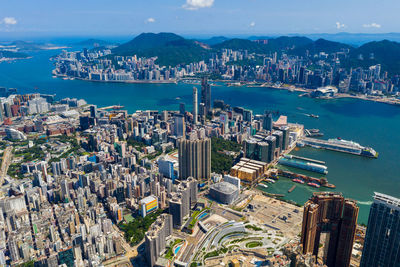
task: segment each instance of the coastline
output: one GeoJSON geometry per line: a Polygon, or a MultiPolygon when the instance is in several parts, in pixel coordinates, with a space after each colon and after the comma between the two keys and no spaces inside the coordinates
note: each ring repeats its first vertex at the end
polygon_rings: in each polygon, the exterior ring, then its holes
{"type": "Polygon", "coordinates": [[[175,80],[167,80],[169,81],[161,80],[160,81],[156,80],[152,81],[148,80],[131,80],[127,81],[107,80],[93,80],[76,77],[72,77],[58,74],[53,74],[54,78],[60,78],[62,79],[67,78],[67,80],[78,80],[90,82],[110,83],[118,83],[137,84],[175,84],[179,81],[175,80]]]}
{"type": "MultiPolygon", "coordinates": [[[[108,80],[91,80],[83,78],[66,76],[67,75],[56,74],[52,74],[58,78],[66,78],[69,80],[74,80],[74,79],[91,82],[110,83],[116,83],[139,84],[177,84],[185,80],[197,80],[195,79],[184,79],[164,80],[130,80],[126,81],[108,80]]],[[[270,88],[280,90],[286,90],[292,92],[297,92],[308,93],[312,91],[311,89],[307,89],[299,87],[292,85],[279,86],[271,84],[265,83],[259,85],[251,82],[241,83],[233,83],[229,84],[232,81],[222,80],[209,80],[212,82],[218,82],[229,83],[228,86],[237,87],[247,87],[270,88]]],[[[329,100],[333,99],[349,98],[386,104],[400,106],[400,99],[392,98],[386,98],[371,96],[359,95],[355,95],[344,93],[338,93],[333,97],[329,97],[319,98],[329,100]]],[[[186,82],[186,84],[200,85],[201,84],[189,83],[186,82]]]]}

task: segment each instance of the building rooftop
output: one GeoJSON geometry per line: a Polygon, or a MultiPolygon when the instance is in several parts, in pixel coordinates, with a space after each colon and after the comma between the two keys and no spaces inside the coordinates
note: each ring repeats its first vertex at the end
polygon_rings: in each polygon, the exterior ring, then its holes
{"type": "Polygon", "coordinates": [[[219,183],[218,183],[211,185],[211,188],[222,193],[229,194],[231,194],[234,193],[237,189],[238,191],[237,187],[230,183],[226,182],[221,182],[219,183]]]}
{"type": "Polygon", "coordinates": [[[382,193],[374,192],[374,197],[375,201],[383,202],[390,205],[395,206],[395,207],[400,208],[400,199],[398,198],[393,197],[382,193]]]}

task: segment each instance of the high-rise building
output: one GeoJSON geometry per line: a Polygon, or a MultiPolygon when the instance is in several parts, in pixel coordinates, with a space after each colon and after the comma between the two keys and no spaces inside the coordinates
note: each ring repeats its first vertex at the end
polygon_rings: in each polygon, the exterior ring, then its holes
{"type": "Polygon", "coordinates": [[[211,88],[207,81],[207,77],[203,77],[201,85],[201,103],[204,103],[206,111],[206,113],[205,115],[209,113],[211,110],[211,88]]]}
{"type": "Polygon", "coordinates": [[[276,137],[274,136],[269,136],[265,138],[265,142],[268,143],[268,161],[265,162],[272,162],[275,158],[276,141],[276,137]]]}
{"type": "MultiPolygon", "coordinates": [[[[158,259],[160,255],[165,249],[167,241],[166,241],[168,237],[172,234],[173,230],[172,229],[172,216],[168,214],[161,214],[153,224],[151,225],[149,230],[145,234],[145,249],[146,259],[148,263],[151,267],[155,266],[158,259]]],[[[157,265],[162,266],[158,264],[157,265]]]]}
{"type": "Polygon", "coordinates": [[[175,114],[174,117],[174,135],[178,137],[186,136],[185,135],[185,130],[186,126],[185,123],[185,119],[183,115],[181,114],[175,114]]]}
{"type": "Polygon", "coordinates": [[[346,267],[350,266],[350,259],[352,251],[357,222],[359,208],[355,201],[345,199],[340,193],[322,192],[317,192],[304,204],[304,210],[302,226],[301,242],[303,247],[303,254],[311,253],[317,257],[322,243],[323,255],[323,262],[329,267],[335,267],[337,266],[346,267]]]}
{"type": "Polygon", "coordinates": [[[378,267],[391,266],[400,266],[400,199],[387,195],[379,193],[374,193],[374,203],[371,205],[366,234],[364,244],[360,267],[365,267],[374,266],[378,267]]]}
{"type": "Polygon", "coordinates": [[[97,118],[97,112],[98,114],[97,110],[97,106],[95,105],[91,105],[90,108],[90,117],[93,118],[97,118]]]}
{"type": "Polygon", "coordinates": [[[244,145],[245,157],[251,159],[264,162],[269,163],[269,146],[267,142],[259,142],[253,139],[249,139],[244,141],[244,145]]]}
{"type": "Polygon", "coordinates": [[[283,126],[281,127],[280,128],[281,132],[282,130],[283,135],[283,139],[282,148],[283,150],[287,150],[289,146],[289,142],[290,130],[289,132],[290,128],[287,126],[283,126]]]}
{"type": "Polygon", "coordinates": [[[197,88],[195,87],[193,87],[193,123],[196,124],[198,123],[198,95],[197,88]]]}
{"type": "Polygon", "coordinates": [[[268,111],[265,111],[263,121],[263,129],[268,130],[266,131],[271,131],[273,128],[273,122],[272,113],[268,111]]]}
{"type": "Polygon", "coordinates": [[[194,206],[197,202],[197,188],[198,182],[194,178],[190,177],[186,181],[182,181],[177,187],[176,192],[172,193],[169,202],[169,212],[173,217],[173,224],[174,228],[178,228],[182,226],[184,218],[190,214],[190,208],[194,206]]]}
{"type": "Polygon", "coordinates": [[[186,110],[185,105],[185,103],[181,102],[179,105],[179,112],[181,115],[185,115],[186,110]]]}
{"type": "Polygon", "coordinates": [[[189,177],[192,177],[196,179],[209,179],[211,172],[211,141],[208,137],[204,139],[194,140],[185,140],[181,139],[178,141],[179,157],[179,177],[181,180],[186,179],[189,177]]]}

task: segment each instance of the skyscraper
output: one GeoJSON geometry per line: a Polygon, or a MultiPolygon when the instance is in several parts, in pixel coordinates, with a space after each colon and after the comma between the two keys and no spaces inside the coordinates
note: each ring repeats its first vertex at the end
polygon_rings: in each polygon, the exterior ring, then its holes
{"type": "Polygon", "coordinates": [[[97,106],[95,105],[91,105],[90,108],[90,117],[93,118],[97,118],[98,113],[97,110],[97,106]]]}
{"type": "Polygon", "coordinates": [[[211,88],[207,81],[207,77],[203,77],[201,87],[201,103],[204,103],[206,111],[206,114],[204,115],[208,114],[211,110],[211,88]]]}
{"type": "Polygon", "coordinates": [[[181,102],[179,105],[179,110],[181,115],[185,115],[186,110],[185,107],[185,103],[181,102]]]}
{"type": "Polygon", "coordinates": [[[365,267],[374,266],[378,267],[391,266],[400,266],[400,199],[380,193],[374,193],[374,201],[371,207],[368,221],[368,225],[366,233],[360,267],[365,267]]]}
{"type": "Polygon", "coordinates": [[[168,214],[161,214],[153,224],[151,225],[149,230],[145,234],[145,249],[146,259],[148,263],[151,267],[155,265],[161,253],[165,250],[166,244],[166,240],[172,233],[172,216],[168,214]]]}
{"type": "Polygon", "coordinates": [[[323,261],[329,267],[335,267],[337,266],[346,267],[350,266],[350,261],[357,222],[359,208],[355,202],[344,198],[340,193],[322,192],[316,192],[304,205],[301,240],[304,254],[310,253],[317,256],[320,248],[320,243],[323,243],[323,261]]]}
{"type": "Polygon", "coordinates": [[[195,87],[193,87],[193,123],[196,124],[198,123],[198,97],[197,88],[195,87]]]}
{"type": "Polygon", "coordinates": [[[174,117],[174,135],[178,137],[186,136],[185,135],[185,127],[186,129],[185,123],[185,119],[183,115],[181,114],[175,114],[174,117]]]}
{"type": "Polygon", "coordinates": [[[273,122],[272,113],[268,111],[265,111],[263,121],[263,129],[270,131],[272,130],[273,126],[273,122]]]}
{"type": "Polygon", "coordinates": [[[211,171],[211,141],[208,137],[204,139],[196,140],[185,140],[181,139],[178,141],[179,157],[179,176],[181,180],[190,177],[197,179],[209,179],[211,171]]]}

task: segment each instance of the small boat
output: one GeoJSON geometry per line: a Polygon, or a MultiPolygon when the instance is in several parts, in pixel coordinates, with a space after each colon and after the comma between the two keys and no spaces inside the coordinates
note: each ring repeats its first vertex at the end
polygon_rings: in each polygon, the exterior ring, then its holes
{"type": "Polygon", "coordinates": [[[271,179],[266,179],[267,182],[271,183],[275,183],[275,180],[271,179]]]}
{"type": "Polygon", "coordinates": [[[312,187],[318,188],[321,186],[319,184],[311,182],[310,182],[306,184],[312,187]]]}
{"type": "Polygon", "coordinates": [[[300,179],[293,179],[292,181],[297,183],[304,184],[304,181],[300,179]]]}
{"type": "Polygon", "coordinates": [[[177,100],[178,100],[182,99],[179,97],[174,98],[177,100]]]}
{"type": "Polygon", "coordinates": [[[307,114],[307,116],[314,118],[319,118],[319,115],[311,114],[307,114]]]}
{"type": "Polygon", "coordinates": [[[262,183],[260,183],[259,186],[266,188],[268,188],[268,186],[262,183]]]}

